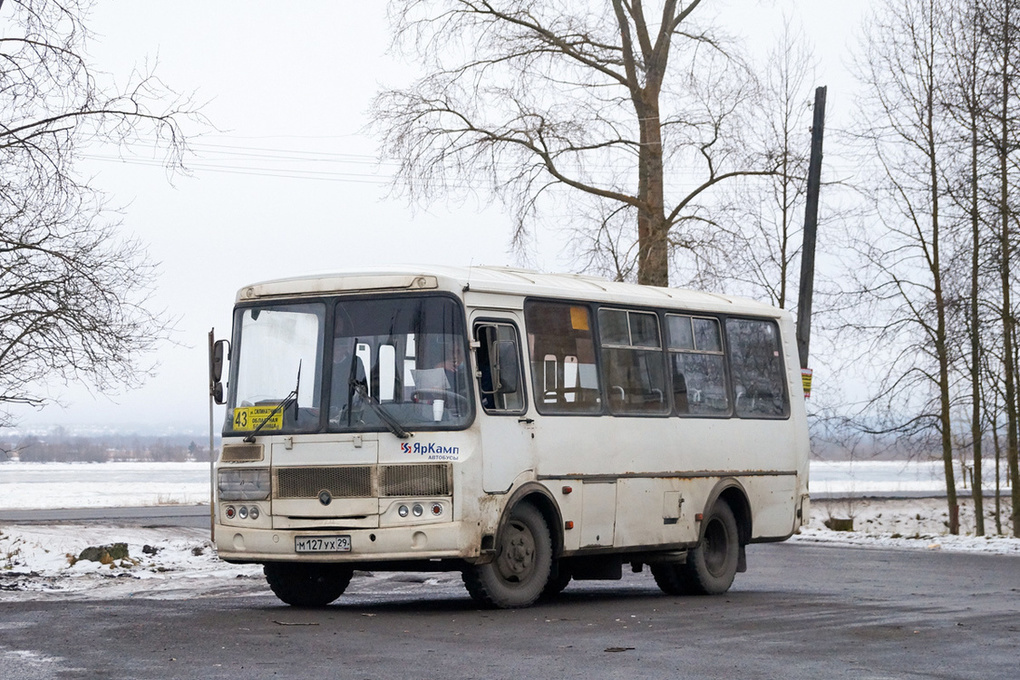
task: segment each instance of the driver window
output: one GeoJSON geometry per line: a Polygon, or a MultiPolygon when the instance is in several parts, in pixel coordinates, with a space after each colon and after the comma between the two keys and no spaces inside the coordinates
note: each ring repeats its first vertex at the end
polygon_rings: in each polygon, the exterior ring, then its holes
{"type": "Polygon", "coordinates": [[[510,323],[487,322],[475,325],[475,338],[479,345],[476,356],[478,368],[478,384],[482,405],[486,412],[500,414],[519,414],[525,412],[526,404],[521,369],[520,344],[516,327],[510,323]]]}

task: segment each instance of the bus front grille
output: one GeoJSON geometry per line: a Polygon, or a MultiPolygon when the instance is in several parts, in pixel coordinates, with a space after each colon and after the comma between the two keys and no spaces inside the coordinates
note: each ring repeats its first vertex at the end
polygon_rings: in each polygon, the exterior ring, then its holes
{"type": "Polygon", "coordinates": [[[422,464],[381,466],[380,471],[380,496],[450,496],[449,464],[422,464]]]}
{"type": "Polygon", "coordinates": [[[398,465],[365,466],[278,467],[274,469],[274,497],[280,499],[306,499],[317,498],[322,490],[327,490],[333,498],[357,498],[413,496],[451,496],[451,465],[444,463],[398,465]]]}
{"type": "Polygon", "coordinates": [[[373,496],[372,472],[373,468],[369,466],[332,466],[328,467],[293,468],[276,468],[275,498],[316,498],[322,490],[327,490],[333,498],[363,498],[373,496]]]}

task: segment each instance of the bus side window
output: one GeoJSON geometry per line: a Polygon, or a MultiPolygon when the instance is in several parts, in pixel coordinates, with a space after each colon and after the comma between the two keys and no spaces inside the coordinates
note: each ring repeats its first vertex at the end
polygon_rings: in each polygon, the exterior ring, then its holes
{"type": "Polygon", "coordinates": [[[590,309],[584,304],[530,300],[525,303],[525,319],[527,326],[527,337],[536,407],[541,414],[600,414],[602,408],[590,309]]]}
{"type": "Polygon", "coordinates": [[[718,319],[666,313],[666,325],[668,333],[667,347],[669,351],[673,382],[674,404],[678,415],[707,416],[727,416],[731,412],[726,384],[725,364],[718,319]]]}
{"type": "Polygon", "coordinates": [[[661,347],[658,318],[655,313],[630,310],[601,308],[598,313],[598,318],[602,352],[603,372],[606,377],[610,412],[616,415],[667,415],[672,408],[667,394],[665,364],[661,347]]]}
{"type": "Polygon", "coordinates": [[[479,344],[477,355],[479,390],[483,407],[487,412],[511,414],[523,413],[525,409],[525,396],[522,377],[520,345],[516,329],[512,324],[498,323],[483,323],[475,326],[475,337],[479,344]]]}
{"type": "Polygon", "coordinates": [[[740,417],[763,418],[779,418],[789,416],[789,403],[784,384],[784,373],[778,327],[771,320],[728,318],[725,325],[735,399],[735,414],[740,417]]]}

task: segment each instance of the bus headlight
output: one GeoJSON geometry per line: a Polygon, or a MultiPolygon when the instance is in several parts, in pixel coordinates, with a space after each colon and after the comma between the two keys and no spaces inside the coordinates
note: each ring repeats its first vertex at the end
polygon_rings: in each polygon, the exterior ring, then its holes
{"type": "Polygon", "coordinates": [[[219,499],[225,501],[243,501],[265,500],[269,498],[270,492],[270,470],[261,468],[248,468],[244,469],[220,469],[218,477],[218,485],[219,499]]]}

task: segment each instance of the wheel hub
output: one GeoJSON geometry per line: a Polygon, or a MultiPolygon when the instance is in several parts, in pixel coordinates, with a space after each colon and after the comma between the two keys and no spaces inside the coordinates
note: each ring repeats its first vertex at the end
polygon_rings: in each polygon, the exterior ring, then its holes
{"type": "Polygon", "coordinates": [[[525,526],[513,524],[507,527],[507,534],[498,562],[499,569],[504,579],[512,581],[521,581],[532,569],[535,559],[535,540],[525,526]]]}

